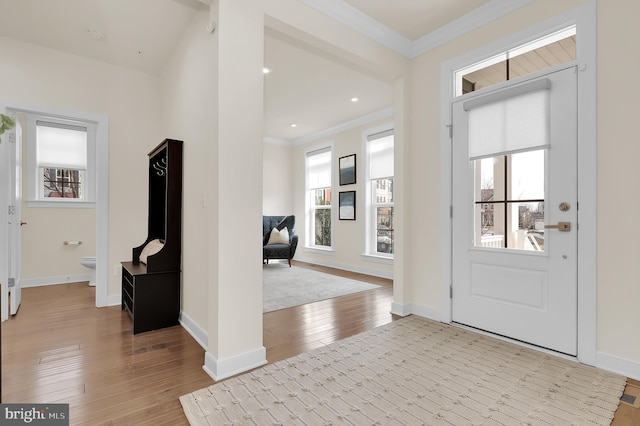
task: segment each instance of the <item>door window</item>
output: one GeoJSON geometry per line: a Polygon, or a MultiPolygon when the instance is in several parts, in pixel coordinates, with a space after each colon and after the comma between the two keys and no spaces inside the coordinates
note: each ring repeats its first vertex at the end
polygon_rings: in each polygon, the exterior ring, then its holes
{"type": "Polygon", "coordinates": [[[544,251],[544,232],[545,214],[544,210],[545,190],[545,149],[480,159],[474,161],[475,172],[474,193],[475,212],[474,217],[474,247],[502,248],[536,251],[544,251]]]}

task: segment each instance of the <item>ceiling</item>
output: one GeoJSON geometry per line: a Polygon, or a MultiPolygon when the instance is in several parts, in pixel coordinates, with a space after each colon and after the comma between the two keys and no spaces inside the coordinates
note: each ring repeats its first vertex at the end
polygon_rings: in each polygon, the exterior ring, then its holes
{"type": "MultiPolygon", "coordinates": [[[[6,37],[157,75],[159,75],[197,9],[206,9],[205,0],[0,0],[0,36],[6,37]]],[[[267,30],[265,36],[265,64],[273,71],[265,76],[265,137],[281,140],[295,141],[355,119],[389,108],[393,102],[393,89],[389,84],[374,79],[349,66],[273,31],[267,30]],[[352,102],[351,97],[357,97],[359,102],[352,102]]],[[[370,0],[298,0],[350,25],[351,20],[365,22],[386,39],[396,38],[405,46],[397,50],[406,55],[412,41],[421,41],[475,11],[492,12],[486,7],[530,0],[370,0]]],[[[354,28],[364,28],[356,24],[354,28]]]]}

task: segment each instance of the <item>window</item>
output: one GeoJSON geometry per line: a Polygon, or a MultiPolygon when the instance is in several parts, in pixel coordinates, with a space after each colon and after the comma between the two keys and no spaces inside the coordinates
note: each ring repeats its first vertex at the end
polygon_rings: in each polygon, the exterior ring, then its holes
{"type": "Polygon", "coordinates": [[[366,138],[366,147],[368,167],[368,184],[367,235],[367,254],[386,257],[392,257],[394,252],[394,203],[393,192],[394,170],[394,140],[393,129],[369,134],[366,138]]]}
{"type": "Polygon", "coordinates": [[[512,49],[490,58],[459,70],[455,74],[456,96],[471,92],[547,68],[576,59],[576,26],[573,25],[512,49]]]}
{"type": "Polygon", "coordinates": [[[307,246],[326,249],[331,247],[332,214],[331,207],[331,200],[332,190],[331,186],[332,168],[332,154],[331,147],[326,147],[321,149],[308,152],[306,156],[307,217],[308,230],[307,235],[307,246]]]}
{"type": "Polygon", "coordinates": [[[45,206],[79,206],[83,203],[94,203],[94,194],[95,154],[95,125],[91,124],[42,116],[28,115],[28,150],[29,172],[28,205],[32,207],[45,206]]]}

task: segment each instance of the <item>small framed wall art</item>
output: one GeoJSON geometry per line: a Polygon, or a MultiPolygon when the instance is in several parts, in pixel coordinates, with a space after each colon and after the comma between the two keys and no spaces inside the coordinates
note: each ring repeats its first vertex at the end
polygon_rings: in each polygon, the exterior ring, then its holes
{"type": "Polygon", "coordinates": [[[356,191],[346,191],[342,192],[339,192],[339,220],[355,220],[356,218],[355,212],[356,206],[356,191]]]}
{"type": "Polygon", "coordinates": [[[339,158],[339,186],[345,185],[356,184],[356,154],[351,155],[345,156],[339,158]]]}

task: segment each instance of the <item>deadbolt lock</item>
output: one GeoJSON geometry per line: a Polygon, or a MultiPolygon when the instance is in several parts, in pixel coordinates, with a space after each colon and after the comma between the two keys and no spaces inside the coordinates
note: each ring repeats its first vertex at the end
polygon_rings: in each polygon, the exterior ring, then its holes
{"type": "Polygon", "coordinates": [[[561,202],[559,205],[559,210],[563,212],[570,210],[570,204],[566,202],[561,202]]]}

